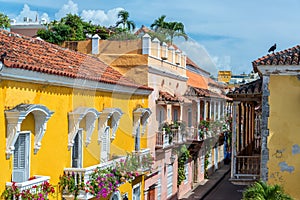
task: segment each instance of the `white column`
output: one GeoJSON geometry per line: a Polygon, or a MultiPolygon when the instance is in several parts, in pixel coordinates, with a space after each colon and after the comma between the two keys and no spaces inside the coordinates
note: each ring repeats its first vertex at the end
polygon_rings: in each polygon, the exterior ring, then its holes
{"type": "Polygon", "coordinates": [[[180,121],[183,121],[183,103],[180,103],[180,121]]]}
{"type": "Polygon", "coordinates": [[[212,108],[213,102],[211,99],[209,102],[209,120],[211,120],[212,116],[212,108]]]}
{"type": "Polygon", "coordinates": [[[161,57],[160,53],[161,55],[160,51],[161,47],[160,46],[160,42],[156,37],[152,42],[154,43],[156,47],[157,55],[156,54],[157,58],[160,58],[161,57]]]}
{"type": "Polygon", "coordinates": [[[214,122],[217,118],[216,117],[216,112],[217,114],[216,110],[217,106],[216,105],[216,101],[214,101],[214,113],[213,111],[214,117],[214,122]]]}
{"type": "Polygon", "coordinates": [[[151,39],[150,35],[146,34],[142,37],[142,54],[152,55],[151,54],[151,39]]]}
{"type": "Polygon", "coordinates": [[[201,123],[200,122],[200,111],[201,111],[200,107],[201,103],[200,102],[202,101],[198,100],[197,101],[197,124],[201,123]]]}
{"type": "Polygon", "coordinates": [[[218,104],[218,120],[222,119],[221,118],[221,101],[219,101],[218,104]]]}
{"type": "Polygon", "coordinates": [[[206,120],[207,112],[207,102],[208,101],[204,100],[204,115],[203,120],[206,120]]]}

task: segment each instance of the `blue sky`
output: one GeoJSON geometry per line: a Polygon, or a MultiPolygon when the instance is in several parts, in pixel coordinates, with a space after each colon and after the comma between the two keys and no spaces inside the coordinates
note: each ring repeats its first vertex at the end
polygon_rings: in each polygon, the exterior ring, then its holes
{"type": "Polygon", "coordinates": [[[277,51],[289,48],[299,44],[300,38],[300,28],[299,24],[300,18],[299,12],[300,8],[300,1],[296,0],[253,0],[249,1],[237,0],[214,0],[210,1],[204,0],[152,0],[150,1],[142,0],[60,0],[0,0],[1,5],[0,10],[11,18],[22,19],[26,14],[33,18],[37,12],[39,17],[47,18],[50,20],[59,19],[67,13],[79,14],[83,19],[90,20],[98,24],[107,26],[112,25],[117,21],[117,12],[123,9],[128,11],[130,15],[130,19],[134,21],[139,29],[142,25],[149,26],[159,17],[163,14],[167,16],[165,21],[176,21],[181,22],[185,25],[185,29],[190,38],[188,41],[178,40],[175,43],[182,48],[199,66],[215,75],[218,70],[231,70],[235,73],[248,73],[252,70],[252,66],[251,62],[258,58],[267,54],[267,50],[275,43],[277,43],[277,51]]]}

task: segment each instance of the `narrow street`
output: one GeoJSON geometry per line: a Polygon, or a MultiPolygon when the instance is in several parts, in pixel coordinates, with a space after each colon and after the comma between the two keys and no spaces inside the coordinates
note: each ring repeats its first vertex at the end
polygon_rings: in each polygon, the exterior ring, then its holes
{"type": "Polygon", "coordinates": [[[230,177],[230,173],[228,173],[212,190],[212,191],[207,194],[203,199],[204,200],[241,200],[242,198],[242,192],[246,186],[240,185],[236,185],[232,184],[229,180],[230,177]]]}

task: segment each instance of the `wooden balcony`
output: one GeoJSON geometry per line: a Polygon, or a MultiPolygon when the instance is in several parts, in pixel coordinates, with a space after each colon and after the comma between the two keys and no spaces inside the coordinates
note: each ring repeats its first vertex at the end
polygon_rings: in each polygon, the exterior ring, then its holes
{"type": "Polygon", "coordinates": [[[259,155],[257,156],[237,156],[234,158],[235,162],[235,165],[233,171],[233,176],[231,179],[232,182],[242,184],[248,184],[260,179],[260,163],[261,159],[259,155]]]}
{"type": "MultiPolygon", "coordinates": [[[[12,187],[13,185],[17,187],[18,188],[20,192],[29,190],[30,193],[38,193],[37,188],[36,186],[40,186],[41,185],[45,182],[49,182],[50,178],[49,176],[42,176],[37,175],[33,176],[35,177],[34,179],[22,182],[15,183],[11,182],[7,182],[6,185],[6,187],[12,187]]],[[[14,197],[14,200],[18,200],[22,198],[20,197],[14,197]]]]}

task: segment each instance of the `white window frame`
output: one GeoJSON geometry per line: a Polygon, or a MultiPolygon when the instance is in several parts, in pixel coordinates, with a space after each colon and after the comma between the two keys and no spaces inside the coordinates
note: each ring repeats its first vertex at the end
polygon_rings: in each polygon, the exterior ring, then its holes
{"type": "MultiPolygon", "coordinates": [[[[79,142],[80,148],[79,146],[79,151],[78,153],[80,158],[79,159],[79,166],[76,168],[82,168],[83,166],[83,129],[81,128],[79,129],[78,129],[77,133],[74,138],[74,140],[77,135],[79,136],[79,142]]],[[[73,166],[73,150],[74,146],[72,146],[71,159],[71,166],[73,166]]]]}
{"type": "Polygon", "coordinates": [[[114,195],[116,195],[118,198],[118,200],[122,200],[122,198],[119,190],[114,192],[113,192],[110,197],[110,200],[113,200],[114,195]]]}
{"type": "Polygon", "coordinates": [[[184,166],[185,173],[185,177],[186,177],[184,181],[184,184],[187,184],[189,180],[189,167],[187,162],[184,166]]]}
{"type": "Polygon", "coordinates": [[[167,165],[167,198],[171,197],[173,194],[173,177],[174,179],[173,174],[173,169],[174,171],[173,165],[167,165]],[[171,181],[169,182],[168,183],[169,177],[172,177],[171,181]],[[171,192],[169,194],[169,188],[171,188],[171,192]]]}
{"type": "Polygon", "coordinates": [[[141,188],[141,183],[137,183],[139,184],[134,185],[132,189],[132,200],[141,200],[142,193],[141,188]],[[138,199],[135,198],[134,191],[137,187],[138,189],[139,187],[140,195],[138,199]]]}

